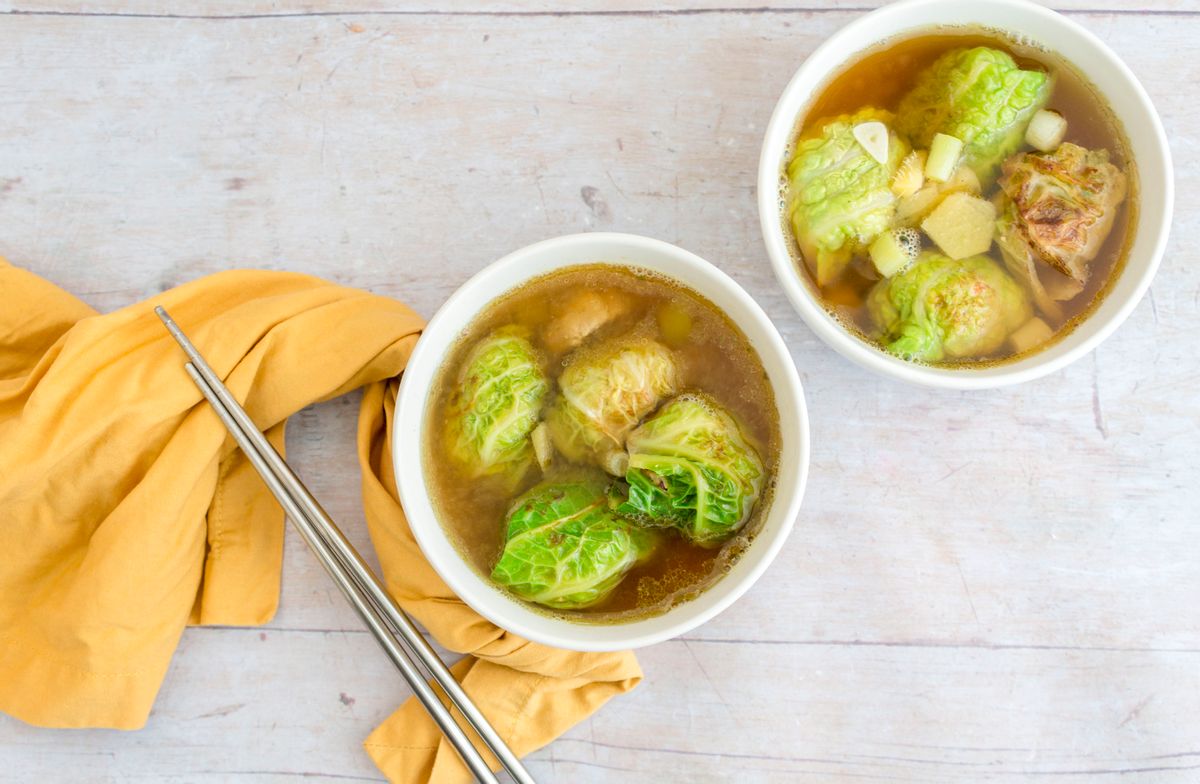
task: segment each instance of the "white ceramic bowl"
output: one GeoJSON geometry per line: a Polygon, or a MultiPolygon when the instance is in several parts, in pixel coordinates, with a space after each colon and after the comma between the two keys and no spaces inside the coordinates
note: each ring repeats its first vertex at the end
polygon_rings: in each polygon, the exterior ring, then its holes
{"type": "Polygon", "coordinates": [[[780,550],[796,518],[805,487],[809,458],[809,428],[801,383],[785,343],[760,307],[727,275],[698,256],[664,242],[627,234],[595,233],[559,237],[523,248],[486,267],[455,292],[428,324],[404,372],[397,402],[393,449],[397,483],[410,526],[427,559],[455,593],[480,614],[509,631],[549,645],[577,650],[602,651],[649,645],[685,633],[723,611],[753,584],[780,550]],[[729,573],[699,596],[656,617],[621,624],[593,625],[575,623],[536,612],[497,588],[464,561],[436,517],[427,492],[422,454],[423,423],[431,385],[450,347],[481,310],[499,296],[536,277],[566,266],[597,262],[646,268],[664,275],[699,293],[725,312],[740,327],[758,353],[775,394],[782,437],[778,479],[772,504],[755,539],[729,573]]]}
{"type": "Polygon", "coordinates": [[[1160,119],[1141,85],[1125,64],[1096,36],[1058,13],[1024,0],[902,0],[862,16],[826,40],[801,66],[781,96],[767,129],[759,165],[758,202],[764,240],[778,279],[797,311],[815,333],[838,352],[869,370],[906,381],[944,388],[977,389],[1024,382],[1054,372],[1091,351],[1123,322],[1147,290],[1163,254],[1172,215],[1174,187],[1170,153],[1160,119]],[[823,86],[863,51],[889,39],[902,38],[932,27],[975,25],[999,30],[1059,54],[1098,88],[1124,127],[1138,171],[1140,200],[1134,241],[1124,268],[1100,305],[1074,331],[1045,350],[1018,361],[985,368],[934,368],[900,360],[854,336],[825,310],[807,278],[791,258],[781,216],[778,185],[787,149],[798,121],[823,86]]]}

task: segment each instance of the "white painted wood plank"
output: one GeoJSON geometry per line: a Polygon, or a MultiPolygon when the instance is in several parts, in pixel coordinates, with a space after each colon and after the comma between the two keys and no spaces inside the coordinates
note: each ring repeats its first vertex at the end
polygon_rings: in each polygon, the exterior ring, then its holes
{"type": "Polygon", "coordinates": [[[1115,654],[1106,652],[766,645],[720,645],[678,642],[657,647],[643,657],[651,675],[648,686],[536,755],[538,771],[549,781],[580,782],[631,781],[743,782],[850,781],[956,782],[1027,781],[1032,782],[1129,780],[1143,782],[1194,781],[1200,768],[1200,750],[1191,718],[1199,708],[1197,654],[1115,654]],[[1163,688],[1163,677],[1171,677],[1178,688],[1163,688]]]}
{"type": "Polygon", "coordinates": [[[82,781],[280,781],[311,774],[331,780],[383,780],[360,744],[367,734],[400,703],[407,691],[399,677],[378,666],[382,658],[373,639],[366,634],[204,628],[186,631],[146,729],[132,733],[107,730],[51,731],[24,726],[7,717],[0,717],[0,779],[17,782],[59,780],[65,774],[82,781]]]}
{"type": "MultiPolygon", "coordinates": [[[[1200,370],[1190,340],[1200,324],[1200,274],[1193,260],[1200,215],[1186,197],[1200,182],[1194,85],[1200,69],[1185,53],[1200,32],[1197,16],[1075,14],[1129,60],[1162,111],[1175,152],[1180,198],[1172,243],[1151,297],[1096,355],[1031,386],[985,393],[936,393],[877,380],[826,350],[791,311],[774,283],[759,240],[752,188],[759,140],[777,94],[807,52],[856,13],[843,12],[504,17],[443,15],[204,20],[12,16],[1,19],[0,252],[108,310],[203,274],[236,265],[298,269],[402,298],[427,315],[478,267],[516,247],[547,236],[596,228],[635,231],[682,243],[732,273],[776,320],[804,376],[814,429],[811,484],[797,532],[764,580],[735,607],[689,637],[645,652],[648,683],[535,757],[546,781],[687,780],[816,781],[872,776],[924,781],[1063,780],[1069,771],[1157,768],[1124,775],[1138,782],[1196,779],[1200,566],[1194,556],[1200,370]],[[579,193],[594,186],[609,210],[590,209],[579,193]]],[[[201,780],[293,780],[292,774],[377,777],[358,744],[405,692],[302,545],[288,537],[281,612],[267,630],[190,630],[145,732],[44,732],[0,717],[0,779],[201,780]]],[[[365,548],[353,446],[354,398],[307,410],[289,428],[290,457],[338,521],[365,548]]],[[[1117,775],[1074,773],[1067,781],[1117,775]]]]}
{"type": "MultiPolygon", "coordinates": [[[[184,6],[165,0],[6,0],[0,4],[0,10],[36,13],[105,14],[194,17],[223,17],[311,15],[529,15],[563,17],[575,15],[682,15],[786,13],[790,14],[832,10],[862,12],[887,4],[888,0],[802,0],[798,2],[761,2],[757,0],[720,0],[649,2],[645,0],[582,0],[571,3],[552,2],[548,0],[455,0],[449,3],[438,3],[427,0],[285,0],[209,0],[184,6]]],[[[1198,10],[1190,0],[1052,0],[1037,0],[1048,7],[1062,11],[1107,11],[1125,14],[1155,13],[1194,14],[1198,10]]]]}
{"type": "MultiPolygon", "coordinates": [[[[915,782],[1109,780],[1160,782],[1194,780],[1200,767],[1200,747],[1190,720],[1200,709],[1200,653],[1179,654],[888,646],[738,645],[676,641],[655,647],[642,656],[649,677],[642,687],[531,758],[531,770],[545,782],[751,781],[756,782],[885,780],[915,782]]],[[[402,692],[395,678],[378,678],[373,644],[365,635],[200,629],[188,631],[147,730],[135,733],[94,730],[54,733],[4,722],[5,775],[29,782],[66,769],[83,775],[81,780],[197,781],[379,780],[360,745],[361,737],[386,714],[402,692]]]]}

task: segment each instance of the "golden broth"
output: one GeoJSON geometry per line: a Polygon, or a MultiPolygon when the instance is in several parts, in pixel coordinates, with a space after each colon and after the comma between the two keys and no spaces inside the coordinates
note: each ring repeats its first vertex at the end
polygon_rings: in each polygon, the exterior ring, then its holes
{"type": "Polygon", "coordinates": [[[584,345],[618,335],[647,335],[671,347],[679,370],[682,390],[708,393],[738,418],[748,439],[763,457],[769,476],[746,527],[720,548],[705,549],[667,531],[652,556],[632,569],[603,602],[581,610],[554,611],[529,603],[531,609],[588,622],[617,622],[655,615],[698,594],[726,573],[760,527],[772,498],[780,445],[778,414],[769,381],[758,357],[745,335],[715,306],[702,297],[653,273],[605,265],[584,265],[560,270],[528,283],[490,304],[464,331],[437,374],[429,402],[424,430],[424,459],[429,493],[439,519],[465,560],[483,576],[489,575],[503,548],[506,514],[514,498],[544,478],[534,466],[514,491],[498,482],[471,477],[450,455],[445,429],[462,365],[474,344],[496,329],[516,323],[531,329],[531,341],[542,354],[547,375],[554,381],[563,368],[564,357],[548,349],[541,332],[580,289],[612,292],[628,305],[624,315],[594,334],[584,345]],[[659,330],[657,315],[667,304],[688,314],[692,325],[685,341],[669,341],[659,330]]]}
{"type": "MultiPolygon", "coordinates": [[[[894,111],[920,72],[945,52],[964,47],[986,46],[1008,52],[1022,68],[1049,71],[1055,75],[1055,85],[1046,108],[1059,112],[1069,122],[1065,140],[1091,149],[1107,149],[1111,160],[1127,177],[1129,192],[1120,206],[1110,234],[1090,266],[1092,275],[1082,293],[1061,304],[1064,316],[1058,324],[1035,308],[1035,312],[1056,330],[1053,339],[1027,353],[1039,352],[1063,337],[1094,310],[1120,273],[1132,241],[1136,222],[1138,189],[1137,174],[1121,126],[1095,88],[1064,60],[1045,50],[1019,44],[994,32],[958,30],[954,32],[933,30],[918,36],[879,45],[833,78],[817,95],[797,127],[797,140],[815,132],[820,120],[871,106],[894,111]]],[[[867,295],[879,279],[868,258],[856,258],[839,280],[820,288],[813,267],[805,262],[794,240],[793,231],[784,208],[782,218],[794,260],[831,315],[865,341],[877,345],[878,332],[865,305],[867,295]]],[[[991,356],[938,362],[939,366],[973,366],[1002,363],[1017,357],[1007,345],[991,356]]],[[[787,201],[786,167],[792,156],[789,148],[781,174],[782,198],[787,201]]],[[[987,255],[1004,264],[999,250],[994,243],[987,255]]],[[[996,189],[996,185],[983,194],[988,198],[996,189]]]]}

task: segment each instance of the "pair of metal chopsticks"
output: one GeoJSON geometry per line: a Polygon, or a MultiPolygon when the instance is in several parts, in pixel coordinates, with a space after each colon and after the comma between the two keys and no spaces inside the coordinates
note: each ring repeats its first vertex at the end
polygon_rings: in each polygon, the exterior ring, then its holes
{"type": "Polygon", "coordinates": [[[310,548],[349,601],[428,712],[480,783],[499,784],[488,764],[428,684],[421,668],[439,685],[476,733],[518,784],[536,784],[523,765],[474,704],[406,614],[398,606],[340,530],[258,428],[188,338],[162,307],[154,308],[157,315],[190,359],[184,368],[254,466],[310,548]]]}

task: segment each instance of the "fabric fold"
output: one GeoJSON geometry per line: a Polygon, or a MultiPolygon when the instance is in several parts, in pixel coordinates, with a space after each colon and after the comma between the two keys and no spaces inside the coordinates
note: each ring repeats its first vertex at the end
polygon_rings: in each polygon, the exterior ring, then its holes
{"type": "MultiPolygon", "coordinates": [[[[634,687],[642,675],[632,654],[583,654],[550,649],[508,634],[479,616],[452,594],[424,559],[400,509],[391,466],[389,436],[396,384],[423,325],[418,315],[395,300],[293,273],[241,270],[212,275],[103,316],[51,283],[0,260],[0,492],[0,710],[43,727],[142,727],[186,623],[252,625],[269,621],[277,606],[283,536],[283,514],[182,369],[183,356],[152,313],[156,304],[169,309],[256,422],[282,451],[285,420],[307,405],[364,387],[357,437],[367,524],[390,591],[448,649],[470,655],[455,666],[467,690],[521,755],[546,744],[612,697],[634,687]]],[[[419,705],[410,700],[372,734],[365,748],[393,781],[468,782],[468,774],[419,705]]]]}

